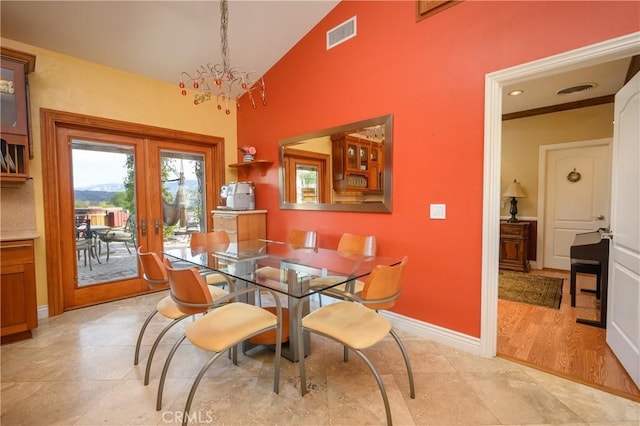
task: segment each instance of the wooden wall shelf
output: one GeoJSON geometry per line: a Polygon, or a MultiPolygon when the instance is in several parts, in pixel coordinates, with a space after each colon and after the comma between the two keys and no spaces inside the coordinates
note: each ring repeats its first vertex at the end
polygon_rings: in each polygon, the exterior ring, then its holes
{"type": "Polygon", "coordinates": [[[237,170],[245,176],[248,176],[251,169],[256,167],[259,171],[261,176],[265,176],[267,171],[271,166],[275,162],[270,160],[256,160],[249,162],[245,162],[230,164],[229,167],[239,169],[237,170]]]}

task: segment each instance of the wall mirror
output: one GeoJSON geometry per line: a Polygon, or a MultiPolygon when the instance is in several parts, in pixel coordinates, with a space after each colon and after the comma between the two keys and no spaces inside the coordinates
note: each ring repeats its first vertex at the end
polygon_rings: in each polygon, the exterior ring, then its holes
{"type": "Polygon", "coordinates": [[[285,209],[368,212],[392,212],[392,136],[393,132],[392,115],[390,114],[285,139],[279,142],[279,186],[280,208],[285,209]]]}

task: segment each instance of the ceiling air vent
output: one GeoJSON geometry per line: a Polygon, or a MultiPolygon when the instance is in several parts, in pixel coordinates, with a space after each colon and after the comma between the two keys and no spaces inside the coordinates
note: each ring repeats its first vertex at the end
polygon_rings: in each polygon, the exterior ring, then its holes
{"type": "Polygon", "coordinates": [[[327,50],[328,50],[334,47],[339,44],[344,42],[356,36],[357,32],[357,27],[356,16],[355,16],[326,32],[327,50]]]}
{"type": "Polygon", "coordinates": [[[576,85],[562,89],[557,92],[557,95],[565,95],[575,93],[582,92],[593,89],[593,88],[597,87],[597,83],[584,83],[582,84],[576,85]]]}

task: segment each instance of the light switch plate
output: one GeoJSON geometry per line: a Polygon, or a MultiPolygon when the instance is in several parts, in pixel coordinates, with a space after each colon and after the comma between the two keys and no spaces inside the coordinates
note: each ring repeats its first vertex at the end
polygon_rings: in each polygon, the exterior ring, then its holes
{"type": "Polygon", "coordinates": [[[433,219],[445,219],[446,217],[446,205],[444,204],[431,204],[430,207],[430,218],[433,219]]]}

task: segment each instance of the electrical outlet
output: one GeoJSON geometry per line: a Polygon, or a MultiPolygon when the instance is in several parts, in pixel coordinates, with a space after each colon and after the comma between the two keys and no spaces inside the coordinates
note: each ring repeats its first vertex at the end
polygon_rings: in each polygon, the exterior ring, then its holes
{"type": "Polygon", "coordinates": [[[433,219],[445,219],[446,217],[446,205],[444,204],[431,204],[430,207],[430,218],[433,219]]]}

